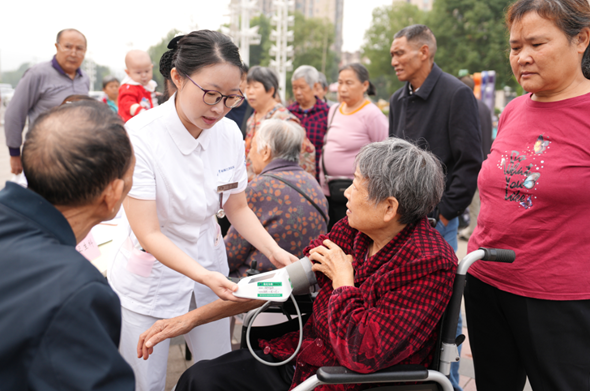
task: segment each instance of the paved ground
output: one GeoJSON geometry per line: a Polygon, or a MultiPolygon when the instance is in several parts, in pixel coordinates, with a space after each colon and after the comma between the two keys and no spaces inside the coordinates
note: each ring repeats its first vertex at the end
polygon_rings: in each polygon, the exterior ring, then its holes
{"type": "MultiPolygon", "coordinates": [[[[185,346],[184,341],[181,337],[173,340],[170,348],[166,386],[166,391],[172,390],[178,379],[185,370],[191,365],[190,361],[185,361],[185,346]]],[[[461,359],[460,376],[461,374],[460,384],[465,391],[476,391],[472,357],[468,337],[463,344],[461,359]]],[[[5,181],[11,179],[8,149],[5,147],[4,130],[2,120],[4,112],[4,107],[0,107],[0,129],[2,144],[0,147],[0,190],[5,186],[5,181]]],[[[460,259],[466,254],[466,242],[461,240],[459,244],[458,258],[460,259]]],[[[239,344],[239,339],[240,325],[238,324],[234,333],[233,344],[239,344]]],[[[463,333],[467,336],[467,331],[465,317],[463,317],[464,321],[463,333]]],[[[524,391],[531,391],[530,385],[527,383],[524,391]]]]}

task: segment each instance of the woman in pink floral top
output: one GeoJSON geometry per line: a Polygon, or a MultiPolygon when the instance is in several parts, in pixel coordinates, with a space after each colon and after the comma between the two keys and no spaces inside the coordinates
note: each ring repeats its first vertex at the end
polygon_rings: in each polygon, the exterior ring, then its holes
{"type": "MultiPolygon", "coordinates": [[[[248,156],[251,147],[252,138],[263,121],[270,119],[290,120],[300,125],[300,121],[287,109],[280,103],[275,100],[278,88],[278,79],[275,73],[268,68],[257,66],[253,66],[248,73],[246,93],[248,100],[254,111],[247,123],[245,142],[246,156],[248,156]]],[[[315,166],[315,148],[307,137],[305,137],[301,149],[299,164],[305,171],[315,177],[316,173],[315,166]]],[[[247,157],[246,161],[248,172],[248,181],[250,181],[255,177],[249,157],[247,157]]]]}

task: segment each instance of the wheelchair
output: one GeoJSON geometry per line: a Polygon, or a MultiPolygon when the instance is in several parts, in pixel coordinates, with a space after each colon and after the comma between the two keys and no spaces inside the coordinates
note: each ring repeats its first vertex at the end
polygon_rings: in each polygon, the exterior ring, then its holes
{"type": "MultiPolygon", "coordinates": [[[[515,258],[515,253],[511,250],[481,248],[466,255],[459,264],[457,269],[451,298],[440,323],[440,332],[435,348],[435,352],[432,364],[429,368],[418,365],[396,365],[368,374],[361,374],[340,366],[318,368],[316,374],[295,387],[292,391],[309,391],[320,385],[339,384],[380,384],[370,390],[389,391],[454,391],[448,376],[450,372],[451,363],[459,361],[458,346],[465,340],[465,335],[456,336],[456,332],[467,271],[472,264],[479,260],[493,262],[512,263],[515,258]]],[[[290,310],[289,306],[293,306],[290,301],[278,306],[268,308],[272,312],[283,312],[290,319],[286,322],[276,325],[251,328],[250,340],[253,346],[257,346],[257,338],[271,339],[280,336],[289,331],[296,330],[298,321],[290,318],[290,310]]],[[[304,315],[304,322],[310,316],[313,304],[313,298],[309,296],[296,296],[304,315]]],[[[245,349],[246,341],[246,329],[253,320],[253,310],[245,316],[243,323],[241,347],[245,349]]]]}

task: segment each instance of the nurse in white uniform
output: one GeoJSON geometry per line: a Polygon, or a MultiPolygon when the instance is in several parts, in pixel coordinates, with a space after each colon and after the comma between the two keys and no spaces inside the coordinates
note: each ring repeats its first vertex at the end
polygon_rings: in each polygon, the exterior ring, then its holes
{"type": "MultiPolygon", "coordinates": [[[[178,316],[193,308],[207,304],[217,299],[238,300],[232,294],[238,287],[227,279],[228,267],[224,243],[216,217],[226,214],[234,227],[278,267],[297,261],[296,257],[281,249],[263,227],[248,205],[244,191],[247,184],[244,144],[240,130],[234,122],[224,117],[231,108],[237,106],[244,98],[239,86],[243,69],[238,49],[227,36],[217,32],[203,30],[190,33],[178,41],[171,41],[172,50],[162,57],[162,61],[169,61],[171,79],[179,90],[167,102],[130,120],[126,125],[137,159],[133,180],[133,187],[123,205],[130,229],[108,272],[109,282],[121,299],[122,313],[121,353],[134,369],[137,390],[164,391],[169,341],[159,343],[148,361],[137,358],[136,348],[140,334],[160,319],[178,316]]],[[[230,351],[229,319],[224,319],[194,329],[185,336],[195,361],[217,357],[230,351]]]]}

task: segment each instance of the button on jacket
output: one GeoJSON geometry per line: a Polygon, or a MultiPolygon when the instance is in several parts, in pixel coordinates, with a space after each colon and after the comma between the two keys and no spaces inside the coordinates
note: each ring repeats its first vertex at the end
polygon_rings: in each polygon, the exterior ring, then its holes
{"type": "Polygon", "coordinates": [[[418,91],[410,94],[409,83],[394,93],[390,100],[389,125],[389,135],[415,142],[422,148],[429,150],[442,161],[446,174],[446,187],[439,208],[440,213],[449,221],[461,214],[470,204],[477,185],[477,177],[482,161],[481,134],[477,102],[472,91],[455,77],[444,72],[434,63],[432,70],[418,91]]]}
{"type": "Polygon", "coordinates": [[[56,208],[37,194],[9,181],[0,193],[0,309],[0,390],[78,390],[131,391],[135,388],[132,370],[118,352],[121,324],[121,310],[118,298],[99,271],[75,249],[76,239],[68,222],[56,208]]]}
{"type": "MultiPolygon", "coordinates": [[[[227,275],[229,271],[224,243],[215,215],[219,209],[219,195],[216,190],[219,185],[238,182],[237,188],[223,193],[223,204],[231,194],[243,192],[247,184],[243,138],[234,120],[223,118],[210,129],[204,129],[197,139],[190,135],[178,117],[174,95],[166,103],[131,119],[126,125],[136,155],[136,163],[130,197],[143,200],[155,200],[161,232],[183,251],[207,269],[227,275]]],[[[186,313],[189,308],[191,293],[195,292],[199,307],[217,299],[216,295],[207,287],[165,266],[156,260],[139,274],[129,263],[130,255],[128,247],[122,246],[114,258],[114,262],[108,273],[109,281],[121,299],[122,306],[134,312],[160,318],[169,318],[186,313]]]]}

